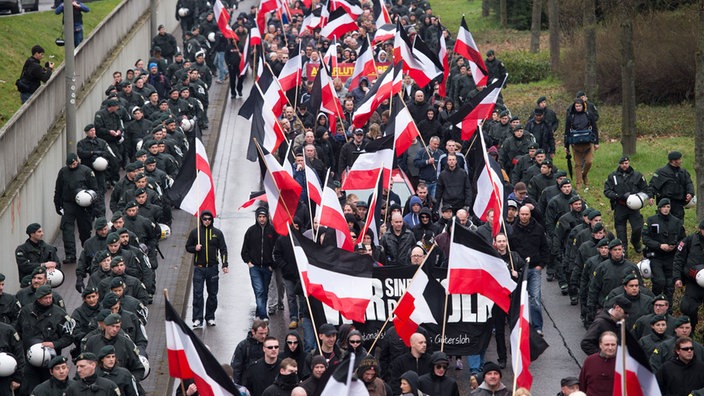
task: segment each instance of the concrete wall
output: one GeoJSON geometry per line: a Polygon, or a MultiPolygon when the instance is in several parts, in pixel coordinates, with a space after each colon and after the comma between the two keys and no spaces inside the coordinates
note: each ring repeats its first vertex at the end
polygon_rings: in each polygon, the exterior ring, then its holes
{"type": "MultiPolygon", "coordinates": [[[[60,67],[49,82],[34,95],[0,131],[0,186],[3,192],[0,196],[0,251],[4,252],[4,259],[0,261],[0,271],[7,276],[6,290],[13,293],[18,289],[16,264],[13,257],[15,248],[26,239],[25,229],[27,224],[37,222],[43,225],[46,240],[53,240],[59,231],[60,217],[56,214],[53,205],[53,194],[57,172],[65,163],[67,137],[62,113],[65,106],[65,71],[60,67]]],[[[105,96],[104,91],[112,83],[112,72],[118,70],[123,72],[132,67],[137,58],[148,58],[151,41],[149,0],[124,0],[78,48],[75,56],[78,91],[76,117],[77,131],[72,131],[68,137],[73,143],[83,138],[82,126],[91,122],[105,96]]],[[[175,30],[179,23],[173,18],[177,0],[157,0],[157,24],[164,24],[169,32],[175,30]]]]}

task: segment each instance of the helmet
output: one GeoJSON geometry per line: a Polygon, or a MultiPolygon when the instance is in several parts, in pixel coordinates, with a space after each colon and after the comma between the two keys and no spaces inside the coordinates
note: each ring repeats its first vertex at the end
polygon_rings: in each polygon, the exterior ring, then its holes
{"type": "Polygon", "coordinates": [[[147,377],[150,373],[150,366],[149,362],[147,358],[141,355],[139,355],[139,359],[140,361],[143,365],[145,369],[143,379],[147,377]]]}
{"type": "Polygon", "coordinates": [[[636,194],[632,194],[627,198],[626,203],[627,207],[633,210],[638,210],[642,208],[648,200],[648,194],[641,192],[636,194]]]}
{"type": "Polygon", "coordinates": [[[184,132],[188,132],[192,130],[195,123],[192,119],[183,119],[181,123],[181,128],[182,128],[184,132]]]}
{"type": "Polygon", "coordinates": [[[78,205],[82,207],[87,207],[91,205],[97,198],[97,194],[92,190],[79,190],[75,197],[75,200],[78,205]]]}
{"type": "Polygon", "coordinates": [[[187,8],[183,7],[181,8],[179,8],[178,12],[179,16],[184,17],[188,16],[190,12],[191,11],[187,8]]]}
{"type": "Polygon", "coordinates": [[[144,142],[143,139],[142,139],[138,140],[138,141],[136,145],[136,151],[137,151],[141,150],[144,142]]]}
{"type": "Polygon", "coordinates": [[[167,239],[171,234],[171,230],[169,226],[165,224],[160,223],[158,224],[161,230],[161,235],[160,239],[167,239]]]}
{"type": "Polygon", "coordinates": [[[17,363],[16,359],[12,355],[5,352],[0,352],[0,377],[7,377],[11,375],[16,371],[17,363]]]}
{"type": "Polygon", "coordinates": [[[105,158],[101,157],[97,157],[93,162],[92,166],[94,170],[99,171],[104,171],[106,170],[108,166],[108,162],[105,158]]]}
{"type": "Polygon", "coordinates": [[[48,283],[52,288],[56,288],[62,285],[64,281],[65,277],[63,272],[59,269],[57,268],[53,268],[55,269],[47,270],[47,279],[48,283]]]}
{"type": "Polygon", "coordinates": [[[685,209],[689,209],[697,207],[696,206],[697,200],[696,196],[693,196],[691,200],[685,205],[685,209]]]}
{"type": "Polygon", "coordinates": [[[210,32],[207,37],[208,41],[213,42],[215,42],[215,32],[210,32]]]}
{"type": "Polygon", "coordinates": [[[29,348],[26,354],[27,360],[32,366],[37,367],[46,367],[50,360],[57,355],[55,350],[52,348],[43,346],[42,343],[36,343],[29,348]]]}
{"type": "Polygon", "coordinates": [[[637,263],[637,266],[643,278],[648,279],[650,279],[652,275],[651,268],[650,260],[646,258],[637,263]]]}
{"type": "Polygon", "coordinates": [[[696,282],[700,287],[704,287],[704,270],[700,269],[696,274],[695,278],[696,282]]]}

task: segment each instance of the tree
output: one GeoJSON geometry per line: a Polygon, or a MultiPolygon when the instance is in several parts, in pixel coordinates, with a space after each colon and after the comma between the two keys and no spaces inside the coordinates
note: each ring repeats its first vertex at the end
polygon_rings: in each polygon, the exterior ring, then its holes
{"type": "Polygon", "coordinates": [[[542,0],[533,0],[532,9],[531,28],[530,51],[532,53],[536,53],[539,51],[540,43],[541,19],[542,11],[542,0]]]}
{"type": "Polygon", "coordinates": [[[560,60],[560,47],[559,6],[558,0],[548,0],[549,33],[550,59],[550,65],[551,71],[555,76],[558,73],[560,60]]]}
{"type": "Polygon", "coordinates": [[[620,41],[622,57],[621,62],[622,104],[622,114],[621,139],[623,155],[632,155],[636,153],[636,142],[637,138],[636,121],[635,63],[633,41],[633,13],[632,0],[621,0],[620,5],[620,41]]]}
{"type": "Polygon", "coordinates": [[[585,55],[585,79],[584,88],[588,97],[592,98],[592,102],[596,100],[598,92],[598,85],[596,79],[596,4],[596,0],[583,0],[583,15],[584,33],[585,55]]]}
{"type": "Polygon", "coordinates": [[[695,141],[695,154],[694,165],[696,176],[696,194],[699,198],[697,204],[697,218],[704,216],[704,0],[699,0],[699,32],[695,57],[696,62],[695,107],[696,115],[694,143],[695,141]]]}
{"type": "Polygon", "coordinates": [[[500,24],[503,29],[507,28],[508,24],[507,0],[500,0],[499,3],[500,13],[499,11],[500,17],[500,24]]]}
{"type": "Polygon", "coordinates": [[[491,0],[482,0],[482,17],[488,17],[490,14],[491,0]]]}

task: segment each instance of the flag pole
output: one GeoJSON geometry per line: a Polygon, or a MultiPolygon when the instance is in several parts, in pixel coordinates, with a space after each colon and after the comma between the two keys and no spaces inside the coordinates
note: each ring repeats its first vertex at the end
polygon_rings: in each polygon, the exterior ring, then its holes
{"type": "MultiPolygon", "coordinates": [[[[298,99],[299,87],[302,83],[302,79],[301,77],[301,81],[296,84],[294,99],[294,107],[296,114],[295,114],[297,119],[298,119],[297,115],[298,105],[298,99]]],[[[296,55],[294,56],[300,56],[301,50],[301,44],[299,41],[298,51],[296,55]]],[[[291,57],[289,57],[290,61],[291,57]]]]}
{"type": "MultiPolygon", "coordinates": [[[[443,321],[441,339],[441,347],[440,351],[444,350],[445,335],[447,318],[447,306],[449,295],[448,291],[450,278],[449,269],[448,270],[447,278],[448,280],[448,288],[445,289],[445,301],[444,306],[443,321]]],[[[450,250],[452,243],[452,238],[454,237],[456,221],[456,218],[453,218],[453,221],[451,230],[450,245],[450,250]]]]}
{"type": "Polygon", "coordinates": [[[621,383],[622,391],[622,396],[627,396],[627,389],[626,366],[626,338],[625,319],[621,319],[619,322],[620,327],[621,343],[621,362],[616,363],[622,365],[622,373],[621,377],[622,381],[621,383]]]}
{"type": "MultiPolygon", "coordinates": [[[[398,300],[399,301],[407,294],[408,290],[415,279],[417,275],[424,265],[429,257],[434,248],[435,248],[436,244],[433,244],[428,252],[425,257],[422,263],[421,263],[408,284],[406,288],[401,296],[398,300]]],[[[395,311],[398,306],[398,303],[388,316],[386,320],[378,332],[376,337],[369,350],[371,354],[373,350],[380,337],[381,334],[385,328],[388,323],[394,315],[395,311]]]]}
{"type": "MultiPolygon", "coordinates": [[[[285,92],[282,87],[277,76],[275,74],[271,68],[268,62],[265,64],[271,73],[274,81],[275,81],[282,92],[285,92]]],[[[291,103],[287,96],[285,95],[284,95],[286,98],[288,104],[291,105],[291,103]]]]}
{"type": "MultiPolygon", "coordinates": [[[[520,346],[522,334],[522,326],[518,325],[518,342],[519,346],[517,348],[520,352],[520,346]]],[[[514,372],[513,385],[513,390],[512,394],[516,394],[517,384],[517,377],[518,377],[514,372]]],[[[518,366],[518,362],[521,357],[521,353],[517,353],[516,356],[513,356],[514,362],[513,367],[517,367],[518,366]]],[[[518,317],[519,322],[521,320],[520,316],[518,317]]],[[[521,315],[520,311],[520,307],[519,309],[519,315],[520,315],[521,315]]],[[[527,368],[523,368],[524,370],[527,368]]]]}
{"type": "MultiPolygon", "coordinates": [[[[325,189],[327,186],[329,180],[330,168],[327,169],[324,185],[322,186],[323,192],[322,190],[323,196],[325,193],[325,189]]],[[[318,227],[314,232],[314,241],[317,241],[317,238],[319,234],[319,230],[320,226],[319,224],[318,227]]],[[[312,224],[314,223],[315,219],[311,217],[312,224]]],[[[321,203],[321,208],[322,206],[322,201],[321,203]]],[[[312,217],[312,213],[311,211],[311,215],[312,217]]]]}
{"type": "MultiPolygon", "coordinates": [[[[267,163],[266,162],[263,152],[256,138],[252,138],[258,151],[261,158],[267,170],[272,178],[273,180],[273,175],[272,175],[267,163]]],[[[288,207],[285,201],[286,200],[281,200],[286,211],[289,217],[290,222],[293,222],[293,216],[292,216],[288,207]]],[[[273,185],[274,184],[279,194],[280,197],[281,195],[281,191],[276,183],[274,181],[273,185]]]]}
{"type": "MultiPolygon", "coordinates": [[[[300,270],[298,270],[299,278],[300,279],[306,302],[311,322],[312,322],[312,326],[318,350],[322,352],[322,350],[315,322],[314,317],[310,303],[308,292],[306,288],[305,283],[300,270]]],[[[292,246],[295,246],[293,239],[293,236],[291,230],[291,224],[288,225],[289,231],[289,236],[292,246]]]]}
{"type": "Polygon", "coordinates": [[[369,49],[370,49],[372,56],[372,60],[374,68],[374,72],[377,78],[380,76],[378,76],[376,60],[374,56],[373,46],[372,45],[368,34],[367,33],[366,37],[369,49]]]}
{"type": "MultiPolygon", "coordinates": [[[[381,164],[382,171],[380,171],[375,184],[374,191],[372,195],[372,200],[373,198],[375,204],[374,207],[375,210],[367,213],[367,217],[365,219],[364,226],[361,233],[358,237],[358,241],[361,241],[363,243],[368,227],[366,226],[369,222],[370,218],[374,217],[374,213],[376,210],[376,202],[378,198],[378,187],[379,181],[383,173],[383,164],[381,164]]],[[[381,236],[377,235],[377,239],[381,236]]],[[[372,203],[368,203],[369,206],[372,203]]],[[[377,230],[377,234],[378,232],[380,230],[377,230]]]]}
{"type": "MultiPolygon", "coordinates": [[[[183,379],[180,379],[180,387],[183,395],[186,395],[186,391],[183,379]]],[[[163,294],[166,301],[169,301],[169,296],[168,289],[166,288],[163,289],[163,294]]]]}
{"type": "MultiPolygon", "coordinates": [[[[431,158],[431,155],[429,151],[428,147],[424,141],[422,135],[419,135],[418,137],[422,144],[429,158],[431,158]]],[[[437,166],[434,162],[433,164],[431,164],[435,170],[437,170],[437,166]]],[[[400,102],[404,104],[403,105],[407,110],[407,106],[403,100],[400,102]]],[[[411,119],[413,123],[417,130],[417,124],[416,126],[415,120],[411,119]]],[[[399,95],[400,98],[400,92],[398,95],[399,95]]]]}

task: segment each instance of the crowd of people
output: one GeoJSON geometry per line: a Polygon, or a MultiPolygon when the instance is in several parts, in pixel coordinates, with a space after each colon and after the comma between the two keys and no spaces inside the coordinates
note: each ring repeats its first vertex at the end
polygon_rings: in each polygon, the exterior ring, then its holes
{"type": "MultiPolygon", "coordinates": [[[[357,253],[372,256],[377,266],[448,265],[452,225],[471,229],[493,245],[516,281],[527,271],[531,324],[539,336],[543,335],[541,296],[544,272],[577,309],[587,331],[580,346],[588,356],[579,375],[561,380],[561,394],[611,395],[620,319],[645,350],[664,394],[683,395],[704,387],[704,348],[691,338],[704,297],[704,282],[697,280],[702,267],[704,220],[692,235],[684,231],[684,208],[693,202],[694,188],[679,151],[673,151],[648,182],[624,155],[604,182],[604,194],[612,204],[615,235],[578,192],[597,186],[588,176],[599,144],[598,109],[579,91],[562,121],[545,96],[538,96],[534,110],[524,118],[505,107],[501,100],[481,129],[490,159],[500,168],[505,193],[503,214],[490,211],[484,222],[473,209],[476,192],[468,148],[479,141],[463,140],[449,118],[485,87],[476,85],[466,59],[452,55],[449,78],[420,87],[406,74],[400,93],[421,133],[394,165],[407,174],[412,194],[404,203],[389,184],[382,191],[379,236],[364,228],[372,196],[365,200],[341,190],[341,181],[370,141],[382,137],[392,119],[388,99],[362,128],[354,128],[352,117],[374,81],[365,77],[353,90],[338,76],[332,81],[344,111],[331,129],[327,116],[310,107],[314,78],[306,76],[307,65],[319,66],[333,42],[304,27],[304,17],[314,11],[296,0],[285,22],[271,12],[262,33],[262,47],[274,75],[299,51],[303,59],[303,81],[278,120],[288,140],[276,154],[280,162],[291,161],[294,179],[306,190],[306,167],[311,167],[321,183],[330,172],[329,184],[337,192],[357,253]],[[559,140],[577,165],[572,180],[552,162],[559,140]],[[685,287],[679,317],[671,316],[674,290],[685,287]],[[503,229],[492,230],[494,216],[503,217],[503,229]],[[642,212],[655,203],[658,209],[645,221],[642,212]],[[646,289],[643,277],[651,278],[651,287],[646,289]],[[439,95],[444,83],[447,95],[439,95]]],[[[143,394],[139,381],[145,377],[147,339],[144,329],[155,290],[160,238],[167,233],[172,219],[168,194],[196,130],[208,129],[208,89],[229,80],[230,98],[243,97],[239,65],[250,30],[257,25],[257,7],[237,14],[237,2],[222,1],[232,14],[231,24],[238,39],[226,39],[218,27],[212,7],[199,0],[179,0],[175,13],[182,30],[181,42],[160,25],[147,59],[137,59],[133,69],[115,72],[103,103],[57,177],[53,204],[61,219],[65,256],[61,261],[56,248],[44,242],[40,223],[27,225],[28,240],[15,250],[21,289],[15,296],[3,292],[0,298],[0,341],[15,357],[18,368],[12,376],[0,378],[0,388],[17,389],[19,394],[72,394],[70,389],[105,389],[106,393],[143,394]],[[49,280],[55,270],[76,262],[76,288],[84,302],[70,314],[49,280]],[[68,361],[61,352],[70,346],[79,377],[68,380],[68,361]],[[50,352],[43,360],[24,353],[38,343],[50,352]],[[76,248],[75,226],[83,249],[76,248]]],[[[257,307],[250,334],[236,348],[229,367],[234,382],[253,395],[313,395],[325,371],[355,356],[355,375],[373,395],[458,395],[458,385],[446,375],[449,367],[462,370],[467,363],[472,394],[512,394],[500,380],[508,360],[505,336],[506,314],[493,309],[498,362],[484,361],[484,353],[466,359],[431,350],[422,331],[412,336],[409,349],[391,327],[377,350],[367,351],[361,333],[349,325],[320,324],[314,333],[290,240],[276,235],[266,205],[255,209],[256,222],[244,233],[241,260],[248,265],[257,307]],[[287,314],[289,333],[279,339],[268,334],[268,317],[279,311],[287,314]]],[[[203,211],[185,246],[193,256],[193,328],[216,325],[219,268],[227,274],[229,258],[224,234],[213,226],[213,214],[203,211]]],[[[452,36],[425,0],[399,0],[388,6],[391,18],[434,50],[441,35],[452,49],[452,36]]],[[[363,43],[374,36],[376,16],[372,2],[363,2],[357,30],[337,39],[338,62],[354,62],[363,43]]],[[[45,50],[35,45],[22,73],[23,102],[50,76],[53,65],[39,65],[45,50]]],[[[335,232],[310,218],[305,198],[292,219],[293,226],[322,245],[338,246],[335,232]]],[[[490,81],[507,71],[492,49],[485,59],[490,81]]],[[[380,61],[393,59],[393,41],[374,46],[374,58],[380,61]]],[[[197,385],[189,383],[180,390],[190,395],[197,393],[197,385]]]]}

